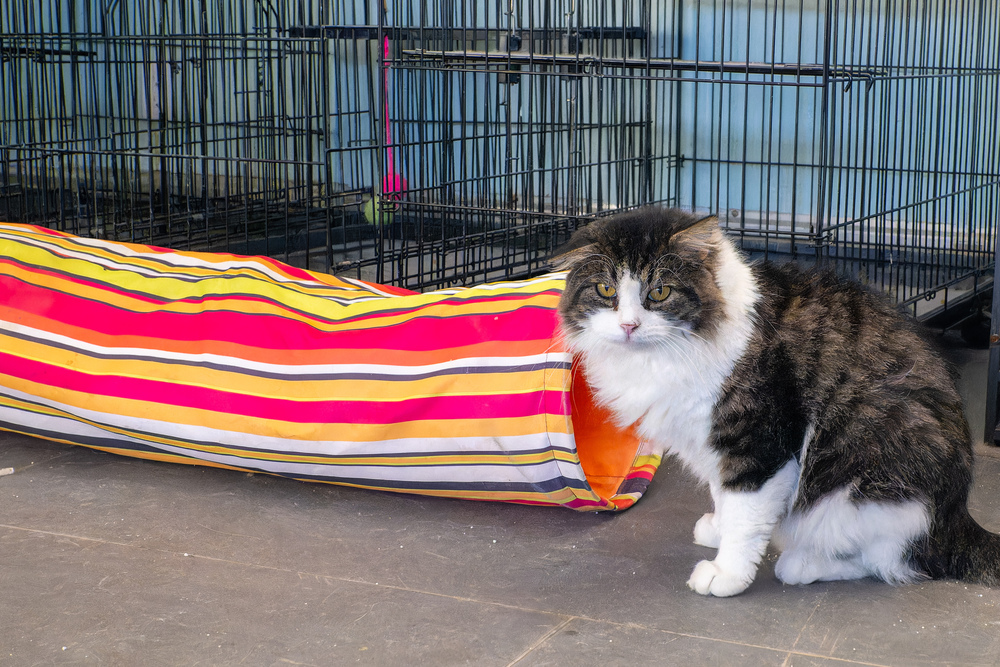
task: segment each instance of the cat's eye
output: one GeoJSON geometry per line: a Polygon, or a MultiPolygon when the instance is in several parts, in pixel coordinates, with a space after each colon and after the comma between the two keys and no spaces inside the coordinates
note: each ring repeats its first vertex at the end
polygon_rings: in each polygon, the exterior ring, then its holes
{"type": "Polygon", "coordinates": [[[596,290],[599,295],[604,298],[612,298],[616,295],[617,291],[615,287],[611,285],[604,283],[598,283],[596,286],[596,290]]]}
{"type": "Polygon", "coordinates": [[[649,291],[647,298],[656,302],[661,302],[668,298],[670,291],[670,286],[660,285],[649,291]]]}

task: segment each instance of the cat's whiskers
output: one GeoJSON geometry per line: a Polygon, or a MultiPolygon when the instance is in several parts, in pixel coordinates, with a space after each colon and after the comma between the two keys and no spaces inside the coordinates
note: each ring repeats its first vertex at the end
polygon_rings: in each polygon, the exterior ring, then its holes
{"type": "Polygon", "coordinates": [[[677,345],[676,341],[662,340],[657,343],[658,349],[663,353],[669,356],[671,361],[683,366],[687,369],[688,373],[704,381],[702,373],[698,366],[690,356],[677,345]]]}
{"type": "Polygon", "coordinates": [[[669,354],[671,359],[676,359],[683,363],[691,374],[699,378],[704,383],[706,379],[702,371],[701,365],[695,362],[690,353],[682,348],[679,341],[673,338],[662,337],[655,340],[655,345],[669,354]]]}
{"type": "Polygon", "coordinates": [[[679,331],[687,338],[694,338],[698,340],[702,343],[708,345],[709,343],[708,339],[691,329],[669,324],[665,324],[666,327],[672,330],[679,331]]]}

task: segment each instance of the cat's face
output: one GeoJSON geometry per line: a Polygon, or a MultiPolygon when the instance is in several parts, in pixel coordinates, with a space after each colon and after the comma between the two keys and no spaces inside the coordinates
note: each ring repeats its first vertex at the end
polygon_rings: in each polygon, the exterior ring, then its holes
{"type": "Polygon", "coordinates": [[[634,350],[664,346],[679,338],[705,340],[713,334],[721,317],[722,296],[714,276],[721,233],[714,219],[702,219],[679,211],[659,209],[644,209],[597,221],[577,232],[562,259],[571,269],[560,305],[563,329],[572,347],[579,351],[634,350]]]}

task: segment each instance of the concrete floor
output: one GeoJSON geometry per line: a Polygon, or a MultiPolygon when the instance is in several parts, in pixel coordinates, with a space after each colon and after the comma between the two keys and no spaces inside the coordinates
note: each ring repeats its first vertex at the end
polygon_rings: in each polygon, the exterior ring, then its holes
{"type": "MultiPolygon", "coordinates": [[[[872,580],[785,587],[773,578],[773,556],[765,562],[754,585],[742,596],[724,600],[699,597],[684,586],[692,566],[712,552],[691,543],[691,529],[710,501],[675,464],[665,464],[640,504],[620,515],[580,514],[565,510],[393,495],[210,469],[141,461],[10,434],[0,434],[0,468],[15,468],[0,484],[0,665],[106,664],[115,665],[632,665],[1000,665],[1000,591],[946,580],[895,588],[872,580]]],[[[996,449],[981,447],[972,512],[987,527],[1000,532],[1000,458],[996,449]]],[[[986,353],[956,348],[975,428],[981,419],[986,353]]]]}

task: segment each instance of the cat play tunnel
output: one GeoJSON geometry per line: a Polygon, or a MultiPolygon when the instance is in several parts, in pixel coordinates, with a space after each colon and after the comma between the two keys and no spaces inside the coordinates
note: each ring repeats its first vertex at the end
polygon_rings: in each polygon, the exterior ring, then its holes
{"type": "Polygon", "coordinates": [[[642,454],[635,434],[615,428],[593,398],[558,335],[557,305],[564,286],[564,274],[419,294],[298,269],[267,258],[177,251],[77,237],[27,225],[0,224],[0,425],[2,429],[135,457],[269,473],[298,479],[433,496],[562,506],[585,511],[626,509],[639,499],[658,465],[660,457],[642,454]]]}

